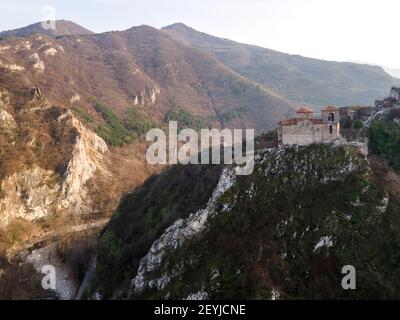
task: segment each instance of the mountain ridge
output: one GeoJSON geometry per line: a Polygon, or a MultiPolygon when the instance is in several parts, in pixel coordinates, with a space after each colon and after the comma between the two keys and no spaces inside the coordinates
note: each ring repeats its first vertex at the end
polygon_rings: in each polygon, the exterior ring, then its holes
{"type": "Polygon", "coordinates": [[[167,34],[149,26],[132,27],[128,30],[86,35],[62,37],[56,38],[32,35],[24,38],[18,37],[2,40],[2,64],[9,70],[8,75],[22,77],[33,86],[40,86],[55,103],[68,104],[76,94],[79,98],[78,102],[88,114],[96,115],[90,101],[94,98],[111,107],[118,115],[122,115],[130,106],[140,109],[158,122],[162,121],[171,108],[179,108],[202,118],[211,125],[243,128],[249,127],[261,130],[272,128],[277,120],[295,110],[295,105],[284,97],[238,74],[203,51],[183,44],[174,40],[167,34]],[[27,70],[32,70],[36,71],[28,75],[27,70]],[[55,77],[62,72],[64,77],[55,77]]]}
{"type": "Polygon", "coordinates": [[[234,70],[248,78],[252,79],[273,89],[288,97],[293,101],[318,106],[329,104],[335,104],[341,106],[357,104],[372,104],[376,97],[384,96],[388,87],[400,82],[388,74],[381,67],[323,60],[288,54],[254,45],[249,45],[223,38],[219,38],[196,30],[181,23],[177,23],[161,29],[181,41],[211,53],[214,57],[234,70]],[[375,87],[370,87],[373,82],[375,87]]]}
{"type": "Polygon", "coordinates": [[[15,36],[26,36],[37,33],[45,34],[53,37],[67,35],[72,35],[95,34],[91,31],[72,21],[64,20],[54,20],[56,29],[47,29],[43,28],[43,23],[46,23],[46,21],[39,22],[23,27],[15,29],[2,31],[0,33],[0,38],[4,37],[15,36]]]}
{"type": "MultiPolygon", "coordinates": [[[[400,84],[400,80],[393,77],[380,67],[367,64],[363,65],[354,63],[332,61],[293,55],[255,45],[248,45],[225,38],[219,38],[196,30],[180,22],[158,29],[147,25],[135,26],[122,31],[112,31],[101,33],[93,33],[73,22],[60,20],[58,24],[70,24],[83,31],[62,31],[55,31],[57,35],[70,34],[74,35],[85,34],[92,34],[96,36],[134,31],[138,28],[144,30],[148,29],[161,31],[172,36],[175,40],[208,53],[225,66],[240,75],[256,83],[270,92],[274,92],[279,96],[290,100],[294,103],[319,107],[324,105],[333,104],[344,106],[359,104],[372,105],[374,100],[385,95],[388,87],[400,84]]],[[[33,31],[23,31],[36,25],[37,32],[55,36],[40,28],[40,22],[30,26],[5,32],[20,33],[25,36],[33,33],[33,31]]]]}

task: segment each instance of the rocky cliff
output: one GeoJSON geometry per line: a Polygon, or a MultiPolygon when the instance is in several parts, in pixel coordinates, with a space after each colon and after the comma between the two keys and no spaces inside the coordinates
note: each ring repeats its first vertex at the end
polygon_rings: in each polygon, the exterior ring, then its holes
{"type": "Polygon", "coordinates": [[[18,108],[10,98],[10,94],[2,88],[0,94],[1,99],[0,110],[3,119],[0,134],[2,141],[2,152],[0,188],[1,192],[0,207],[1,226],[4,227],[14,220],[19,219],[33,221],[51,216],[63,211],[76,215],[91,213],[94,209],[87,191],[87,182],[94,177],[97,169],[107,175],[107,158],[108,148],[105,142],[95,134],[86,129],[73,115],[69,110],[53,106],[42,94],[40,90],[35,89],[30,92],[30,96],[25,102],[23,106],[18,108]]]}
{"type": "MultiPolygon", "coordinates": [[[[96,277],[88,293],[106,298],[115,297],[123,298],[222,299],[321,298],[377,298],[398,297],[400,290],[397,284],[398,270],[393,267],[397,260],[397,244],[400,239],[400,230],[397,211],[400,205],[397,194],[399,187],[394,172],[372,156],[361,153],[359,147],[346,144],[325,144],[306,147],[281,147],[262,152],[257,156],[255,170],[251,176],[232,177],[229,168],[224,169],[210,186],[214,190],[197,209],[188,211],[169,225],[158,231],[157,236],[138,226],[145,233],[137,236],[153,239],[153,243],[147,246],[147,251],[135,249],[127,217],[139,213],[124,201],[101,242],[96,277]],[[344,291],[341,286],[341,270],[344,265],[353,265],[357,271],[357,291],[344,291]],[[118,269],[125,270],[123,274],[105,281],[103,275],[118,269]]],[[[166,217],[170,212],[167,204],[164,209],[154,212],[153,216],[166,217]]],[[[145,194],[150,198],[158,195],[145,194]]],[[[139,225],[147,220],[138,220],[139,225]]]]}
{"type": "Polygon", "coordinates": [[[134,155],[129,159],[120,160],[118,153],[112,154],[103,139],[89,129],[77,119],[70,109],[53,105],[39,88],[26,88],[19,86],[12,91],[0,87],[0,142],[1,146],[0,169],[0,248],[3,253],[13,254],[28,244],[33,244],[49,234],[56,234],[80,224],[84,225],[91,221],[103,220],[109,216],[116,205],[121,194],[146,176],[143,162],[134,155]],[[119,182],[129,168],[133,177],[127,177],[124,183],[119,182]],[[121,165],[116,169],[113,165],[113,161],[121,161],[121,165]],[[139,176],[135,176],[135,170],[142,170],[139,176]]]}

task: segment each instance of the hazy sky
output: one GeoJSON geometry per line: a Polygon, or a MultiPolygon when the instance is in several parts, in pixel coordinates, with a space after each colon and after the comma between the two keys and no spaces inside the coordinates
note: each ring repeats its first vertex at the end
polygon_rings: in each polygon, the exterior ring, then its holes
{"type": "Polygon", "coordinates": [[[323,59],[343,61],[363,61],[400,69],[400,42],[398,36],[400,24],[400,0],[394,0],[67,0],[1,0],[0,10],[0,30],[12,29],[46,19],[42,11],[45,6],[53,6],[56,10],[56,18],[72,20],[94,31],[122,30],[136,25],[147,24],[156,27],[161,27],[177,22],[182,22],[196,29],[212,34],[285,52],[323,59]]]}

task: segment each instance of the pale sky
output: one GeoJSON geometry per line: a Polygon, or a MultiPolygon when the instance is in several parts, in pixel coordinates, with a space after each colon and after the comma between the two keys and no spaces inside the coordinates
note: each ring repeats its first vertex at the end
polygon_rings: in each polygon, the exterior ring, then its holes
{"type": "Polygon", "coordinates": [[[329,60],[344,61],[362,61],[400,69],[400,43],[399,39],[400,19],[400,0],[394,0],[67,0],[1,0],[0,9],[0,30],[12,29],[43,20],[47,20],[42,11],[45,6],[53,6],[56,11],[56,18],[71,20],[96,32],[115,30],[123,30],[137,25],[146,24],[159,28],[177,22],[182,22],[200,31],[242,42],[261,46],[289,53],[329,60]]]}

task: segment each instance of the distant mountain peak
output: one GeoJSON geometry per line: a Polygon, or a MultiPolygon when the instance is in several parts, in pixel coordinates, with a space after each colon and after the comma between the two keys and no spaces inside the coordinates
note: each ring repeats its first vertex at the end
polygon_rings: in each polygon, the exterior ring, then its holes
{"type": "Polygon", "coordinates": [[[170,25],[164,27],[161,29],[167,29],[184,28],[194,30],[194,29],[181,22],[176,22],[178,23],[174,23],[170,25]]]}
{"type": "Polygon", "coordinates": [[[74,22],[66,20],[56,20],[55,23],[56,29],[49,29],[43,28],[43,22],[38,22],[21,28],[0,32],[0,38],[8,36],[25,36],[36,33],[45,34],[53,37],[65,35],[78,35],[93,34],[93,32],[81,26],[74,22]]]}

